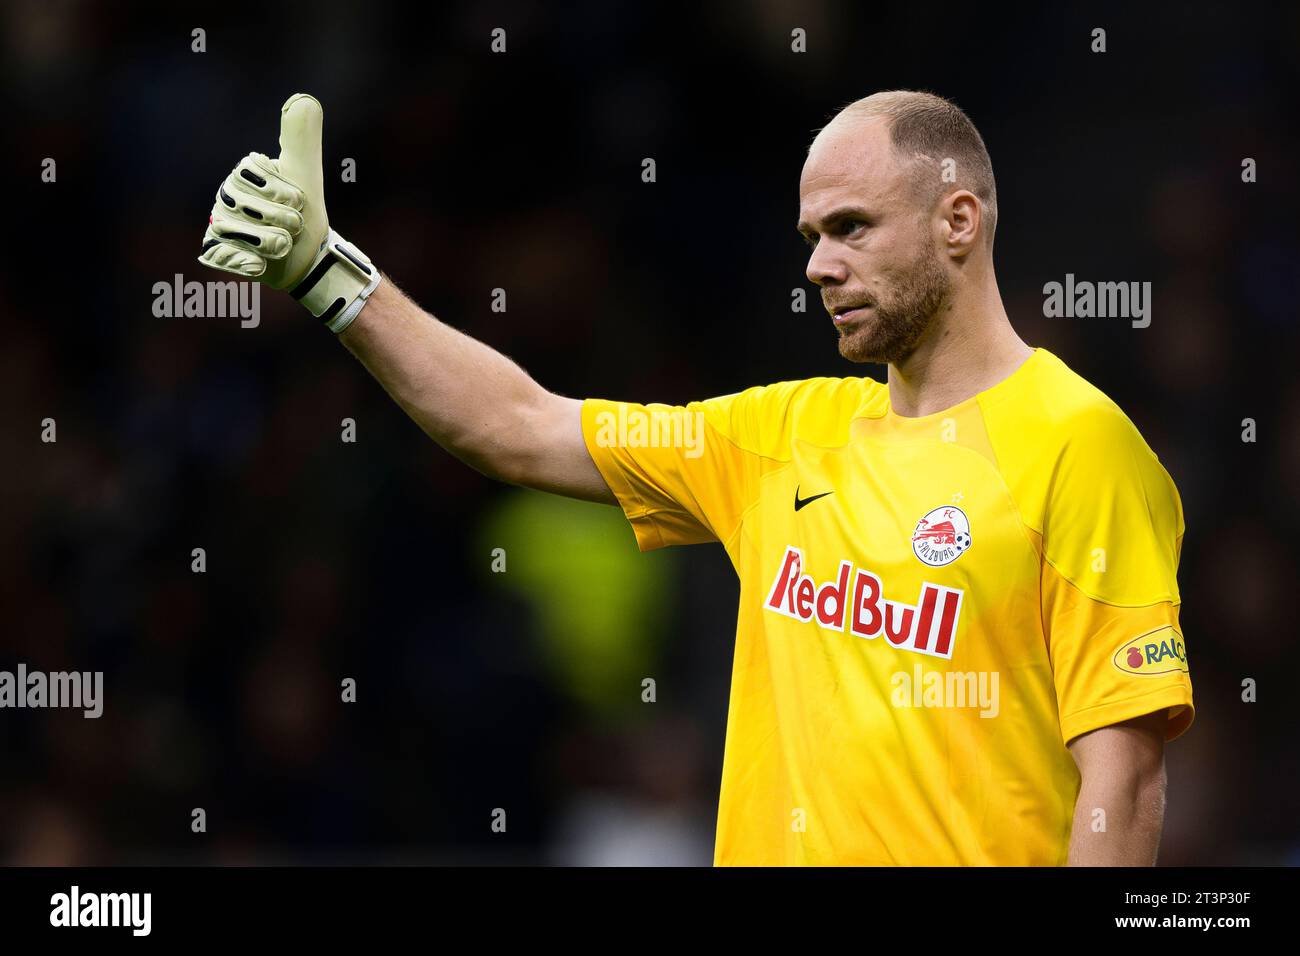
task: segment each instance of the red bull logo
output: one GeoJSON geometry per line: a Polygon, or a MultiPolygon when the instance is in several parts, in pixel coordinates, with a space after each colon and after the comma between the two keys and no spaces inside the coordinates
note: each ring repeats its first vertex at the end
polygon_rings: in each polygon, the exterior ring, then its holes
{"type": "Polygon", "coordinates": [[[836,580],[819,584],[803,571],[804,559],[800,549],[788,545],[765,603],[766,610],[804,622],[814,621],[823,629],[845,632],[869,640],[883,637],[894,648],[951,660],[963,594],[961,590],[924,582],[916,605],[884,598],[882,581],[873,573],[846,560],[841,560],[836,580]]]}
{"type": "Polygon", "coordinates": [[[956,531],[951,521],[942,521],[927,527],[923,518],[920,528],[913,536],[913,542],[926,541],[933,545],[948,544],[955,544],[956,531]]]}
{"type": "Polygon", "coordinates": [[[1123,672],[1140,676],[1156,676],[1178,672],[1189,673],[1185,644],[1181,634],[1171,625],[1165,625],[1127,642],[1116,651],[1113,660],[1114,666],[1123,672]]]}

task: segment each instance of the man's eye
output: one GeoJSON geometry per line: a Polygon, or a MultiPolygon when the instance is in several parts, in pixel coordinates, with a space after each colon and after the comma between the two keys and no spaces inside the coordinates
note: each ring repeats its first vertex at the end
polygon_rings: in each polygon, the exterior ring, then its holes
{"type": "Polygon", "coordinates": [[[842,221],[840,230],[842,234],[849,234],[855,231],[860,227],[865,227],[866,223],[860,220],[852,219],[842,221]]]}

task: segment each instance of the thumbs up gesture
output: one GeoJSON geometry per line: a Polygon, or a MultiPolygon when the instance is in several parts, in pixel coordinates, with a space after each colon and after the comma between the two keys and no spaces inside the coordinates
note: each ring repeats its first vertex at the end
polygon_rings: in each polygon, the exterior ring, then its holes
{"type": "Polygon", "coordinates": [[[323,111],[318,101],[306,94],[294,94],[281,109],[280,157],[274,160],[256,151],[243,158],[218,189],[199,261],[214,268],[259,280],[274,289],[293,287],[308,272],[329,230],[324,200],[321,148],[323,111]]]}
{"type": "Polygon", "coordinates": [[[334,331],[341,331],[356,315],[381,278],[378,270],[365,255],[330,229],[324,201],[322,158],[323,108],[315,98],[301,92],[290,97],[281,109],[280,153],[276,160],[256,151],[243,158],[219,187],[198,260],[207,266],[264,283],[271,288],[287,290],[334,331]]]}

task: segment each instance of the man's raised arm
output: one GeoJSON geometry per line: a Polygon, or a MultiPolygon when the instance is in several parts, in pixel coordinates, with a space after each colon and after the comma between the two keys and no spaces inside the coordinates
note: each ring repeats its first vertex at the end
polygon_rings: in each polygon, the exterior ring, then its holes
{"type": "Polygon", "coordinates": [[[580,428],[581,401],[547,392],[510,359],[429,315],[387,280],[379,284],[356,319],[340,335],[341,340],[426,434],[455,456],[489,477],[580,499],[614,504],[618,503],[588,453],[580,428]]]}
{"type": "Polygon", "coordinates": [[[281,107],[280,155],[274,159],[260,153],[248,153],[219,186],[199,258],[204,265],[286,291],[341,339],[416,423],[445,449],[484,474],[508,482],[591,501],[618,503],[588,453],[581,431],[581,402],[547,392],[510,359],[428,315],[394,286],[365,254],[330,228],[324,202],[322,158],[323,109],[308,94],[294,94],[281,107]]]}

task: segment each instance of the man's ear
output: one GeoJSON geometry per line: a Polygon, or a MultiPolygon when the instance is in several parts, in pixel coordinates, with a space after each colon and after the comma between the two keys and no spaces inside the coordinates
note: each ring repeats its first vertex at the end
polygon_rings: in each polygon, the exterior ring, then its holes
{"type": "Polygon", "coordinates": [[[945,198],[943,210],[949,225],[949,233],[946,240],[949,254],[959,258],[967,255],[974,248],[983,227],[983,210],[980,202],[974,194],[967,190],[957,190],[945,198]]]}

